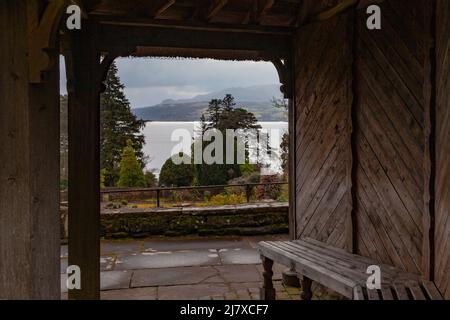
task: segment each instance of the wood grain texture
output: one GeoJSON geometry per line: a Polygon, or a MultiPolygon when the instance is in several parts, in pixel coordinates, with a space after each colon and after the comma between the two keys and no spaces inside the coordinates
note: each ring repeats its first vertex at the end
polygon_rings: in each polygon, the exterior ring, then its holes
{"type": "Polygon", "coordinates": [[[381,264],[376,260],[346,252],[346,251],[313,239],[306,238],[302,240],[288,241],[266,241],[258,243],[258,249],[262,255],[263,261],[270,258],[268,283],[265,287],[271,289],[271,267],[274,261],[291,268],[303,276],[302,286],[303,290],[302,298],[308,301],[311,297],[311,281],[314,281],[341,294],[350,299],[361,300],[441,300],[441,296],[433,283],[423,279],[419,276],[389,265],[381,264]],[[379,265],[381,272],[382,289],[378,290],[367,289],[367,267],[371,265],[379,265]]]}
{"type": "Polygon", "coordinates": [[[350,250],[348,239],[351,234],[351,164],[352,158],[350,140],[351,129],[352,85],[352,63],[353,13],[347,13],[326,21],[309,25],[301,29],[296,38],[297,47],[295,54],[295,73],[296,143],[295,147],[296,157],[296,238],[311,237],[350,250]]]}
{"type": "Polygon", "coordinates": [[[356,151],[358,155],[356,181],[358,233],[359,253],[414,273],[427,275],[428,265],[423,265],[424,217],[430,214],[426,211],[425,196],[426,192],[425,169],[429,167],[426,156],[426,121],[424,89],[425,77],[424,66],[428,53],[425,49],[429,35],[423,32],[427,22],[424,14],[425,2],[420,0],[414,1],[390,0],[380,4],[383,13],[382,30],[368,30],[366,26],[367,15],[363,12],[359,13],[357,25],[359,35],[356,54],[358,103],[356,112],[357,118],[356,151]]]}
{"type": "Polygon", "coordinates": [[[68,193],[69,207],[69,265],[78,265],[81,270],[81,290],[69,290],[69,299],[100,299],[100,187],[99,183],[100,173],[100,110],[99,106],[100,92],[100,55],[97,49],[95,24],[85,23],[81,31],[75,31],[70,34],[70,51],[66,56],[66,62],[68,75],[69,137],[69,189],[68,193]]]}
{"type": "MultiPolygon", "coordinates": [[[[27,54],[28,50],[28,33],[27,0],[6,0],[0,2],[0,87],[0,221],[0,299],[60,299],[60,282],[59,197],[59,68],[56,64],[46,75],[46,82],[38,85],[30,85],[27,54]]],[[[50,56],[57,58],[57,52],[49,52],[50,56]]]]}
{"type": "Polygon", "coordinates": [[[450,299],[450,1],[446,0],[437,0],[437,27],[436,31],[437,71],[436,77],[437,95],[436,105],[437,109],[436,148],[437,152],[436,161],[436,218],[435,241],[435,281],[438,287],[446,299],[450,299]]]}

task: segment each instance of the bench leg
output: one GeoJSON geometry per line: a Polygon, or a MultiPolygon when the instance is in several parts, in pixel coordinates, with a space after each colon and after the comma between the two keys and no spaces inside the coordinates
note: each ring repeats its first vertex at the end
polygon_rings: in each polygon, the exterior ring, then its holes
{"type": "Polygon", "coordinates": [[[312,291],[311,289],[312,285],[312,281],[310,278],[303,276],[302,279],[302,289],[301,296],[302,300],[308,300],[308,301],[312,299],[312,291]]]}
{"type": "Polygon", "coordinates": [[[276,296],[275,290],[273,286],[273,273],[272,269],[274,264],[273,260],[267,258],[263,256],[261,256],[261,258],[264,270],[263,273],[263,288],[262,288],[260,293],[261,297],[261,300],[267,300],[265,301],[275,300],[275,296],[276,296]]]}

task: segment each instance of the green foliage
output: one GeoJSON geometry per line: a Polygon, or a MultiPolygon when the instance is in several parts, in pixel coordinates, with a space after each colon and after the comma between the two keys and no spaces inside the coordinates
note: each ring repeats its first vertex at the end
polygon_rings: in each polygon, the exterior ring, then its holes
{"type": "Polygon", "coordinates": [[[147,186],[148,187],[153,188],[151,187],[156,187],[158,184],[158,180],[156,176],[153,171],[146,171],[144,174],[147,186]]]}
{"type": "Polygon", "coordinates": [[[239,173],[235,174],[235,171],[233,170],[233,166],[221,164],[216,164],[208,165],[203,163],[196,165],[196,175],[200,185],[208,186],[215,185],[223,185],[227,184],[228,180],[232,179],[234,175],[239,175],[239,173]]]}
{"type": "Polygon", "coordinates": [[[172,201],[177,205],[181,204],[181,203],[183,200],[183,196],[182,192],[181,192],[177,190],[171,190],[170,192],[172,201]]]}
{"type": "Polygon", "coordinates": [[[235,193],[225,192],[211,197],[205,204],[207,206],[212,206],[229,205],[233,205],[246,203],[246,197],[244,193],[235,193]]]}
{"type": "Polygon", "coordinates": [[[281,192],[277,200],[280,202],[289,202],[289,186],[286,184],[281,186],[281,192]]]}
{"type": "MultiPolygon", "coordinates": [[[[233,96],[227,94],[222,100],[214,99],[210,101],[208,109],[202,116],[200,120],[201,122],[202,133],[212,129],[219,130],[225,139],[227,129],[234,130],[246,130],[251,129],[260,130],[261,128],[254,114],[247,111],[241,108],[235,108],[236,105],[233,96]]],[[[197,179],[200,185],[221,185],[226,184],[229,180],[242,176],[241,166],[237,164],[213,164],[209,165],[204,163],[195,165],[197,179]]],[[[222,151],[224,163],[227,157],[225,145],[225,141],[222,151]]],[[[203,150],[212,142],[202,142],[202,150],[203,150]]],[[[237,149],[237,143],[235,143],[235,148],[234,153],[236,159],[237,149]]],[[[243,169],[249,169],[247,166],[243,169]]]]}
{"type": "MultiPolygon", "coordinates": [[[[289,166],[289,134],[285,133],[282,138],[282,141],[280,147],[281,152],[280,157],[281,161],[281,165],[283,172],[284,178],[287,179],[289,166]]],[[[274,108],[282,110],[287,116],[288,113],[288,103],[286,99],[282,98],[275,98],[275,96],[272,100],[272,104],[274,108]]]]}
{"type": "Polygon", "coordinates": [[[286,180],[289,174],[289,134],[285,133],[282,138],[282,141],[280,147],[281,152],[280,156],[281,162],[281,167],[283,171],[283,175],[285,180],[286,180]]]}
{"type": "Polygon", "coordinates": [[[66,179],[60,179],[60,190],[63,191],[67,190],[68,186],[68,180],[66,179]]]}
{"type": "Polygon", "coordinates": [[[118,187],[146,187],[146,181],[141,165],[138,160],[136,156],[135,152],[133,148],[133,142],[129,139],[126,146],[123,150],[122,155],[122,159],[120,163],[120,177],[118,183],[118,187]]]}
{"type": "Polygon", "coordinates": [[[100,188],[103,189],[105,188],[105,179],[106,169],[101,169],[100,172],[100,188]]]}
{"type": "Polygon", "coordinates": [[[234,100],[234,97],[228,94],[222,100],[214,99],[210,101],[209,106],[205,113],[202,116],[201,121],[203,132],[209,129],[217,129],[224,133],[226,129],[262,129],[254,115],[254,114],[242,108],[235,108],[236,104],[234,100]]]}
{"type": "Polygon", "coordinates": [[[180,152],[179,156],[185,159],[184,163],[178,165],[173,162],[172,158],[167,159],[162,168],[160,173],[159,182],[160,186],[164,186],[168,187],[175,186],[173,187],[190,186],[194,179],[194,167],[191,163],[191,159],[187,156],[180,152]]]}
{"type": "Polygon", "coordinates": [[[109,187],[117,185],[119,178],[120,171],[119,166],[122,151],[127,145],[128,140],[130,140],[138,161],[141,167],[145,167],[145,158],[142,149],[145,139],[141,131],[145,125],[144,121],[138,120],[131,111],[129,102],[125,96],[124,91],[124,86],[117,75],[118,71],[116,65],[113,63],[108,73],[105,92],[102,94],[100,102],[101,122],[101,137],[100,141],[101,145],[101,168],[105,169],[105,185],[109,187]]]}
{"type": "Polygon", "coordinates": [[[255,164],[246,163],[241,165],[240,166],[240,170],[242,175],[245,176],[251,176],[255,174],[259,174],[260,171],[259,166],[255,164]]]}
{"type": "Polygon", "coordinates": [[[210,201],[212,196],[210,191],[206,190],[206,192],[205,190],[203,194],[204,196],[204,200],[205,202],[209,202],[210,201]]]}

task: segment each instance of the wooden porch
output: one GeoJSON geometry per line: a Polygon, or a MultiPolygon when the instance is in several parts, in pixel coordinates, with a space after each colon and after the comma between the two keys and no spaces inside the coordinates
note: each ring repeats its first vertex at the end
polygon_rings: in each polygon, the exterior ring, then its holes
{"type": "Polygon", "coordinates": [[[69,290],[70,299],[98,299],[100,288],[99,258],[100,254],[99,125],[99,97],[108,68],[117,57],[134,56],[181,57],[271,61],[278,70],[283,93],[290,101],[290,220],[292,239],[311,238],[421,277],[434,283],[442,296],[450,297],[450,0],[338,0],[328,1],[306,0],[129,0],[2,0],[0,4],[1,45],[0,50],[0,260],[0,299],[60,299],[58,190],[59,182],[59,53],[64,54],[67,63],[69,103],[69,263],[82,269],[82,290],[69,290]],[[78,4],[83,12],[82,30],[67,30],[65,9],[71,4],[78,4]],[[381,8],[382,30],[368,30],[366,7],[375,3],[381,8]]]}

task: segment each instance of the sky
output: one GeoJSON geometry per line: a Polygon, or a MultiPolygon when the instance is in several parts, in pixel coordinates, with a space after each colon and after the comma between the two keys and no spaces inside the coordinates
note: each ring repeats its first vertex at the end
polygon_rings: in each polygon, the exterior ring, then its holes
{"type": "MultiPolygon", "coordinates": [[[[197,95],[218,91],[229,88],[273,84],[279,83],[279,78],[274,66],[270,62],[236,61],[222,61],[207,59],[126,58],[121,58],[116,61],[122,83],[126,86],[125,93],[133,108],[145,107],[157,104],[167,99],[182,99],[191,98],[197,95]]],[[[61,93],[66,94],[66,80],[63,59],[61,59],[61,93]]]]}

